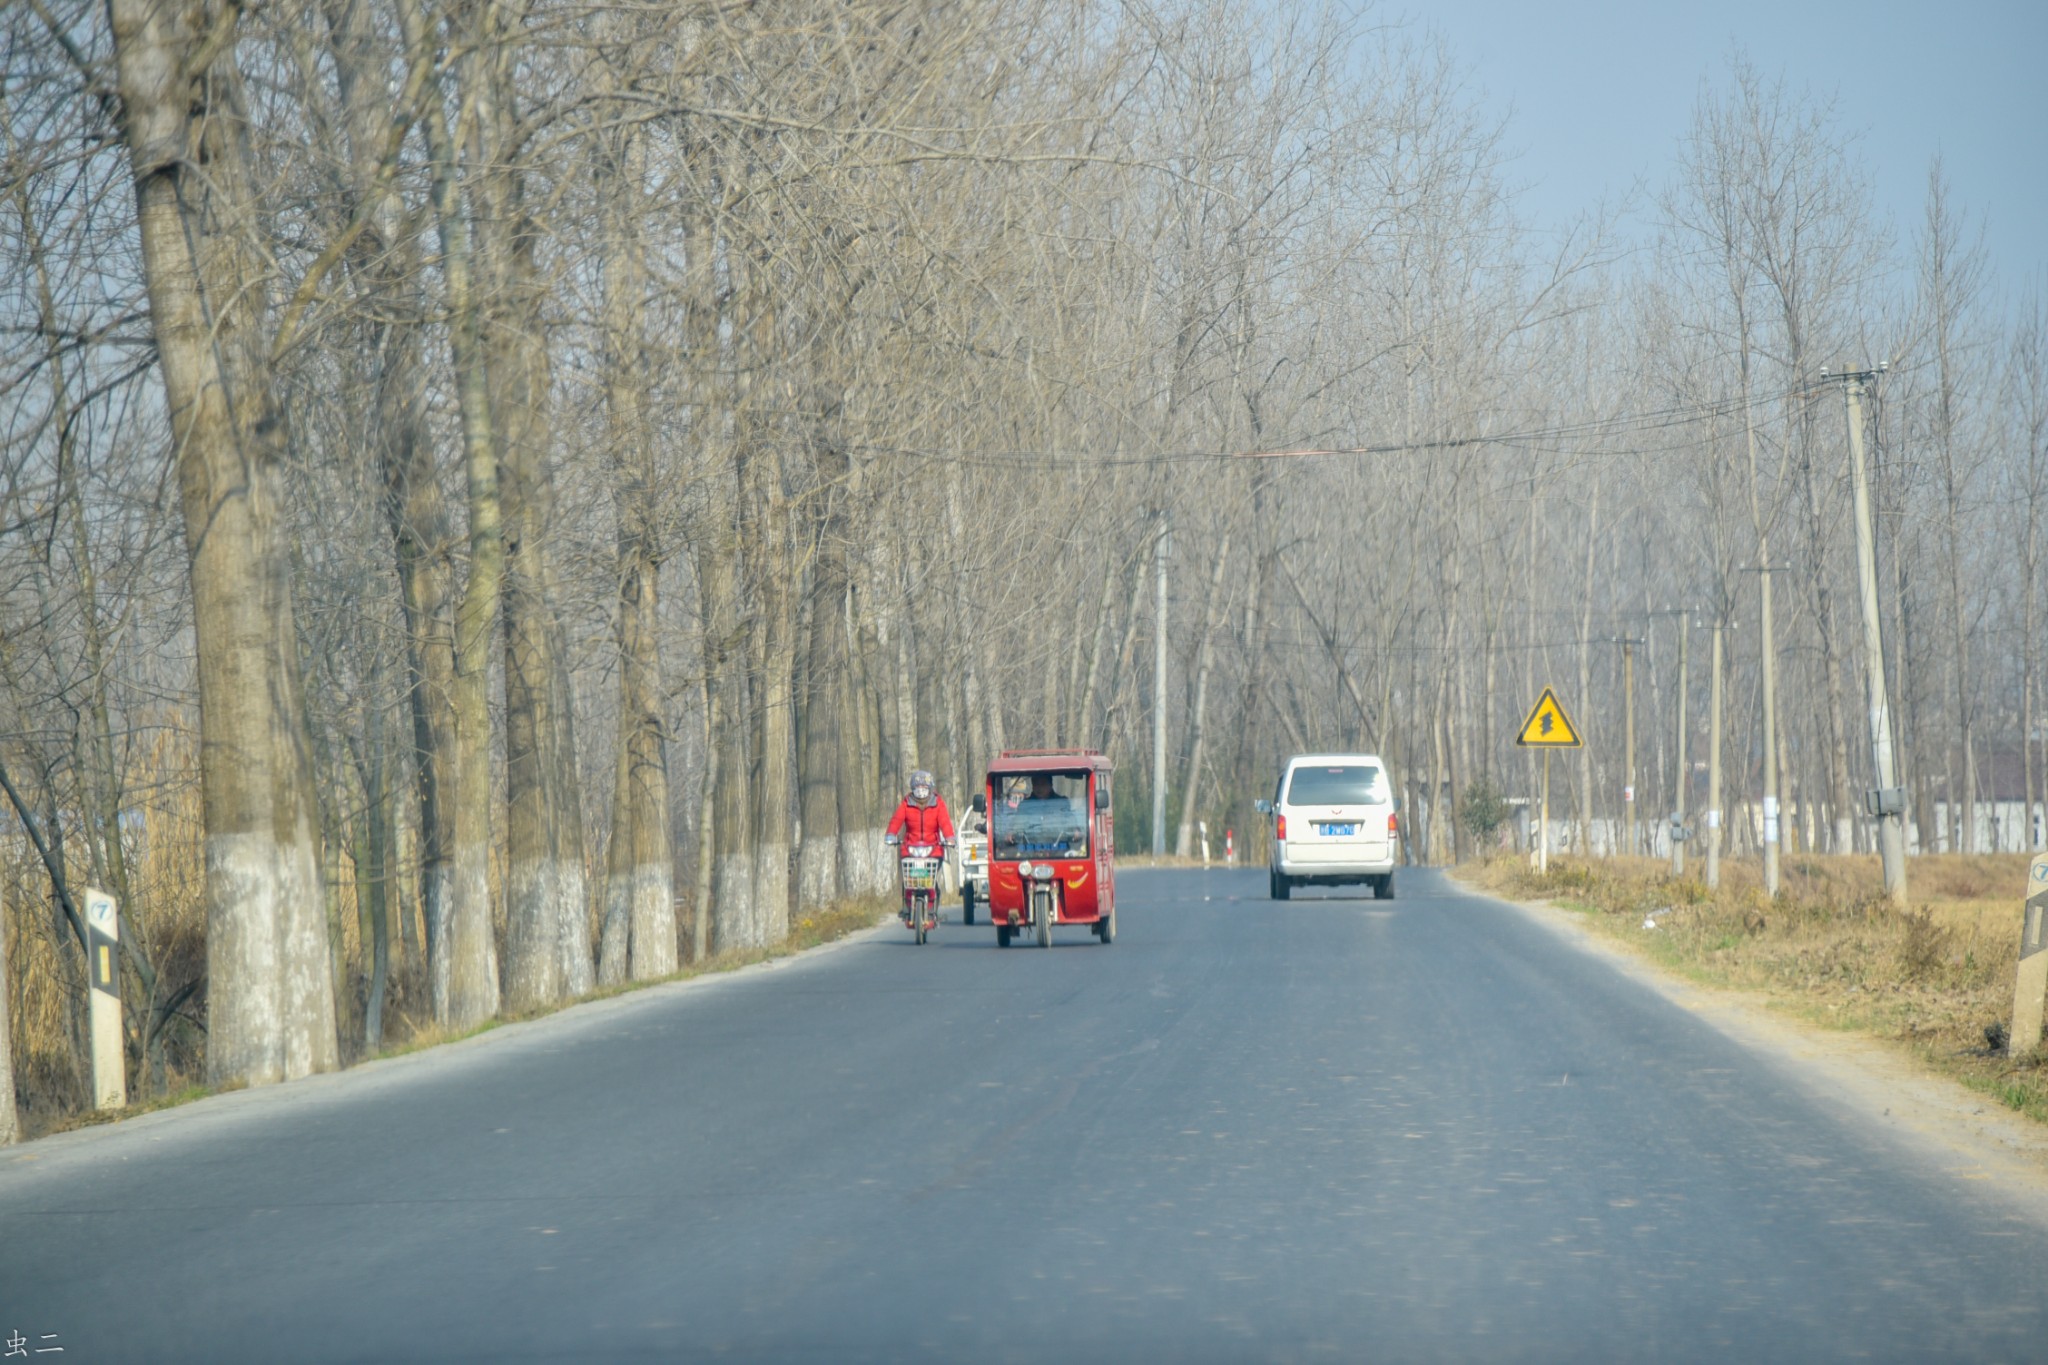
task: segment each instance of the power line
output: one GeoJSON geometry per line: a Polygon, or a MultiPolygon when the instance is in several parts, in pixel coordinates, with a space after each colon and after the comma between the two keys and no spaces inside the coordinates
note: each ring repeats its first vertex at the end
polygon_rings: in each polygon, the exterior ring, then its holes
{"type": "MultiPolygon", "coordinates": [[[[1490,447],[1516,448],[1678,429],[1740,414],[1745,406],[1739,396],[1710,403],[1691,404],[1544,427],[1488,434],[1347,446],[1320,446],[1253,451],[1179,450],[1127,455],[1103,455],[1096,452],[1038,448],[947,450],[856,442],[853,448],[871,455],[908,457],[935,463],[1004,469],[1095,469],[1166,466],[1193,463],[1224,464],[1235,460],[1421,453],[1490,447]]],[[[1610,451],[1614,455],[1648,455],[1683,449],[1679,444],[1610,451]]],[[[1752,398],[1750,407],[1763,407],[1795,391],[1752,398]]]]}

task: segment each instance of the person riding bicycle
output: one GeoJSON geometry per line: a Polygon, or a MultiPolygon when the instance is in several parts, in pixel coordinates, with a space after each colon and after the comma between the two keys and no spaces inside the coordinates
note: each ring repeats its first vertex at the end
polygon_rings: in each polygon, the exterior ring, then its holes
{"type": "Polygon", "coordinates": [[[955,840],[955,829],[943,798],[938,794],[934,779],[928,771],[919,770],[913,773],[907,794],[899,804],[886,829],[885,843],[891,846],[901,844],[938,846],[941,860],[955,840]]]}

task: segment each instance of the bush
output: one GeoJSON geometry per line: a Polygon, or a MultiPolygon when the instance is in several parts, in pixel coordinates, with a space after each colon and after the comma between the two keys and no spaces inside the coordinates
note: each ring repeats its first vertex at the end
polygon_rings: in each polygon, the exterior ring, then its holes
{"type": "Polygon", "coordinates": [[[1462,794],[1458,811],[1459,823],[1482,845],[1491,845],[1500,827],[1510,818],[1511,808],[1500,792],[1482,778],[1469,784],[1462,794]]]}

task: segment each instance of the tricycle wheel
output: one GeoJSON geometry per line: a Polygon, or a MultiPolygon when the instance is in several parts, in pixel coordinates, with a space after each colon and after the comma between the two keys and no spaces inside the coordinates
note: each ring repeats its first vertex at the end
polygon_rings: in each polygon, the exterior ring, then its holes
{"type": "Polygon", "coordinates": [[[1011,945],[1012,937],[1012,929],[1006,925],[997,925],[997,941],[999,948],[1007,948],[1011,945]]]}
{"type": "Polygon", "coordinates": [[[1115,913],[1112,907],[1110,912],[1098,921],[1096,928],[1097,936],[1105,946],[1114,943],[1116,935],[1116,922],[1115,913]]]}
{"type": "Polygon", "coordinates": [[[965,882],[962,887],[962,923],[970,927],[974,922],[975,892],[972,882],[965,882]]]}
{"type": "Polygon", "coordinates": [[[1052,940],[1052,916],[1050,907],[1046,907],[1040,913],[1037,919],[1036,930],[1038,943],[1041,948],[1050,948],[1052,940]]]}

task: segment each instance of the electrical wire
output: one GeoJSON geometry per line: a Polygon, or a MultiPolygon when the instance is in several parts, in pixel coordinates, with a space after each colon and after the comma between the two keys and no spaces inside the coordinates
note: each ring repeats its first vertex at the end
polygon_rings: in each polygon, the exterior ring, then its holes
{"type": "MultiPolygon", "coordinates": [[[[1680,429],[1737,415],[1745,409],[1740,396],[1709,403],[1697,403],[1536,428],[1465,436],[1344,446],[1309,446],[1251,451],[1183,450],[1127,455],[1105,455],[1082,451],[1023,448],[968,450],[947,450],[865,443],[853,447],[869,455],[906,457],[937,463],[1011,470],[1025,469],[1151,467],[1191,463],[1225,464],[1236,460],[1402,454],[1493,447],[1519,448],[1610,439],[1621,436],[1680,429]]],[[[1641,447],[1605,453],[1643,455],[1685,448],[1675,445],[1641,447]]],[[[1762,408],[1796,391],[1751,397],[1749,408],[1762,408]]]]}

